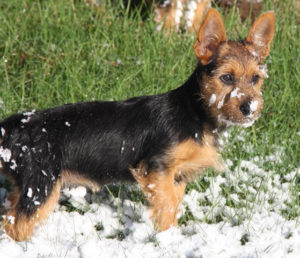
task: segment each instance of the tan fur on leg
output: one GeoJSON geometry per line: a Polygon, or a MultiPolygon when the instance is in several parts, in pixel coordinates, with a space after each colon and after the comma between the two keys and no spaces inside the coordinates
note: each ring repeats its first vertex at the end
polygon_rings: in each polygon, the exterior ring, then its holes
{"type": "Polygon", "coordinates": [[[132,171],[134,176],[148,200],[150,204],[150,209],[151,217],[155,222],[155,226],[157,230],[165,230],[172,226],[177,226],[177,215],[179,207],[183,197],[186,184],[183,182],[179,184],[174,182],[174,173],[172,172],[164,173],[166,172],[151,172],[148,176],[143,169],[140,169],[132,171]]]}
{"type": "Polygon", "coordinates": [[[16,241],[20,241],[29,240],[33,232],[34,228],[36,222],[44,220],[48,216],[49,212],[53,210],[59,198],[61,185],[59,180],[54,187],[50,195],[45,204],[38,208],[38,209],[33,215],[28,217],[26,214],[18,214],[17,210],[17,206],[20,198],[20,191],[15,191],[9,195],[8,199],[11,203],[11,207],[6,216],[3,222],[3,226],[7,234],[16,241]]]}

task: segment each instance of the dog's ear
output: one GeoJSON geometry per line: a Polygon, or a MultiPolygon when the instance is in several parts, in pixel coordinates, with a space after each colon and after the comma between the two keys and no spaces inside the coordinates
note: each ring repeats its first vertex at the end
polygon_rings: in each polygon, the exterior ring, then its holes
{"type": "Polygon", "coordinates": [[[224,24],[222,18],[218,12],[218,11],[214,9],[210,9],[207,14],[200,28],[197,39],[194,45],[194,51],[197,57],[203,65],[207,64],[211,59],[215,51],[221,42],[226,41],[226,34],[224,24]]]}
{"type": "Polygon", "coordinates": [[[253,45],[256,54],[260,61],[262,61],[269,54],[271,42],[274,36],[275,26],[275,17],[274,12],[270,11],[264,13],[259,17],[257,19],[254,23],[250,29],[250,30],[246,39],[247,42],[253,45]]]}

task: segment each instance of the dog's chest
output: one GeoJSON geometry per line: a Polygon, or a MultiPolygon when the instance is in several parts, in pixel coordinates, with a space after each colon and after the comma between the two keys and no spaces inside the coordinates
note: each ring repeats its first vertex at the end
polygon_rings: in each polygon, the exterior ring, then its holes
{"type": "Polygon", "coordinates": [[[175,182],[179,182],[182,181],[186,182],[190,182],[199,174],[206,168],[213,168],[217,170],[222,170],[223,166],[220,158],[217,152],[217,148],[214,143],[214,137],[208,134],[203,136],[202,141],[199,143],[192,139],[185,140],[185,141],[172,148],[169,153],[169,157],[172,161],[170,165],[170,170],[174,174],[175,182]]]}

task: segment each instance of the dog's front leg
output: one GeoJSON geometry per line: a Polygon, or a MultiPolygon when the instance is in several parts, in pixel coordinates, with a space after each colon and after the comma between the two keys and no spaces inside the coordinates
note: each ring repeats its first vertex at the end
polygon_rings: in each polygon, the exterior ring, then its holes
{"type": "Polygon", "coordinates": [[[177,214],[185,191],[186,183],[182,182],[177,183],[174,179],[175,174],[172,170],[168,171],[158,172],[154,171],[149,173],[141,169],[132,171],[134,176],[150,204],[150,217],[154,220],[155,224],[155,228],[160,231],[165,230],[172,226],[177,226],[177,214]]]}

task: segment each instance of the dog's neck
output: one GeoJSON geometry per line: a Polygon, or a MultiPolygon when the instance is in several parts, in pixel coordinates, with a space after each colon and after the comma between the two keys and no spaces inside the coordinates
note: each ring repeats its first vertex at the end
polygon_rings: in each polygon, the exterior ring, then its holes
{"type": "Polygon", "coordinates": [[[209,73],[213,66],[209,65],[203,66],[200,64],[198,64],[194,71],[187,81],[183,85],[172,92],[172,95],[176,98],[182,103],[186,106],[188,106],[191,111],[190,114],[195,120],[199,120],[200,123],[205,123],[205,127],[212,131],[218,127],[217,121],[211,114],[206,104],[201,97],[201,90],[203,86],[204,88],[203,81],[203,76],[205,73],[209,73]]]}

